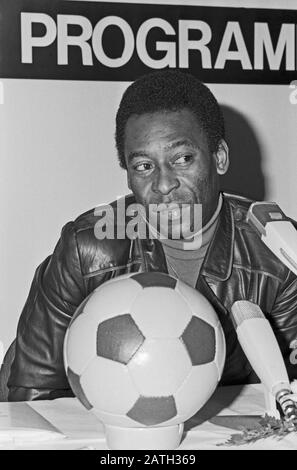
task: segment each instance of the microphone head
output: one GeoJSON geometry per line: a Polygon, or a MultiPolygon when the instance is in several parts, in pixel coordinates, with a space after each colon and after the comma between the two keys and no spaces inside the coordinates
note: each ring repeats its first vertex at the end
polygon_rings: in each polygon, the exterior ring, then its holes
{"type": "Polygon", "coordinates": [[[237,301],[232,305],[231,310],[236,327],[240,326],[241,323],[245,320],[251,319],[254,318],[260,318],[265,319],[265,317],[263,313],[258,305],[250,301],[242,300],[238,300],[240,301],[237,301]]]}

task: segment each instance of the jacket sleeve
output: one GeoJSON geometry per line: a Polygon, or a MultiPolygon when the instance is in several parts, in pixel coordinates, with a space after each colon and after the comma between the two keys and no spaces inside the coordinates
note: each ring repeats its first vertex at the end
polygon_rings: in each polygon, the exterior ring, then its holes
{"type": "MultiPolygon", "coordinates": [[[[271,315],[270,320],[279,344],[283,355],[290,380],[297,379],[296,350],[295,352],[290,348],[290,344],[297,339],[297,276],[288,269],[287,270],[287,275],[285,280],[280,286],[271,315]]],[[[293,225],[297,232],[297,222],[293,219],[288,219],[293,225]]]]}
{"type": "Polygon", "coordinates": [[[37,268],[26,303],[19,320],[17,331],[15,357],[12,365],[8,383],[9,392],[8,401],[23,401],[41,399],[50,399],[62,396],[73,396],[65,373],[63,361],[63,343],[66,330],[72,316],[77,308],[86,296],[86,291],[81,270],[80,258],[78,250],[73,222],[69,222],[62,230],[61,237],[52,255],[48,258],[37,268]]]}
{"type": "Polygon", "coordinates": [[[297,339],[297,276],[288,270],[287,278],[281,285],[269,319],[272,325],[284,358],[289,376],[291,380],[297,379],[297,374],[296,355],[290,347],[290,344],[297,339]]]}

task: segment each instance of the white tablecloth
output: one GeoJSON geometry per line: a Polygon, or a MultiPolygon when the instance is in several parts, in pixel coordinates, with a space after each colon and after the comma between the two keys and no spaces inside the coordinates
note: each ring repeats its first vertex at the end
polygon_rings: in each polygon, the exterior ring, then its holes
{"type": "MultiPolygon", "coordinates": [[[[100,421],[83,407],[76,398],[63,398],[50,401],[22,402],[14,403],[0,403],[0,449],[100,449],[108,450],[105,440],[104,428],[100,421]]],[[[241,387],[219,387],[212,397],[203,408],[185,424],[185,430],[181,444],[177,450],[222,450],[227,449],[242,450],[275,449],[280,450],[297,449],[297,433],[292,433],[279,440],[275,438],[266,438],[251,444],[240,446],[221,446],[217,445],[226,442],[231,435],[239,432],[238,427],[243,423],[265,413],[265,400],[262,385],[258,384],[241,387]]]]}

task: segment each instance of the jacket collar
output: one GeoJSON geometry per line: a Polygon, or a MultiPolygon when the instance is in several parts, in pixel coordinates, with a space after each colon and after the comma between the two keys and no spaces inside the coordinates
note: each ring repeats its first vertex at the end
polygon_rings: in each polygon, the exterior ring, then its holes
{"type": "MultiPolygon", "coordinates": [[[[228,279],[231,273],[233,261],[234,229],[234,220],[230,204],[223,194],[223,201],[222,208],[220,212],[215,233],[208,250],[200,273],[201,274],[211,280],[218,281],[224,281],[228,279]]],[[[143,256],[144,269],[150,271],[161,271],[167,273],[167,269],[166,260],[162,246],[159,240],[153,239],[147,239],[141,241],[143,256]]]]}
{"type": "Polygon", "coordinates": [[[223,203],[215,233],[208,250],[201,270],[201,274],[211,279],[219,281],[226,281],[230,276],[232,268],[233,260],[234,235],[235,231],[234,228],[234,220],[232,210],[229,202],[223,195],[223,203]]]}

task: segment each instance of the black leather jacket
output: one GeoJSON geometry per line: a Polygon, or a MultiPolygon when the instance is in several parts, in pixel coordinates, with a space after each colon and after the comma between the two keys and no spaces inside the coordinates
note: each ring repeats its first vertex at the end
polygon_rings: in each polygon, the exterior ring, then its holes
{"type": "MultiPolygon", "coordinates": [[[[28,298],[18,324],[15,358],[8,383],[10,389],[9,400],[47,399],[72,395],[64,370],[62,349],[65,331],[76,309],[86,296],[102,283],[118,275],[139,270],[167,272],[165,256],[160,242],[154,239],[138,240],[98,240],[94,234],[94,227],[98,219],[92,210],[65,225],[54,253],[37,268],[28,298]]],[[[245,221],[247,210],[251,202],[245,198],[224,194],[223,203],[214,237],[207,252],[196,286],[212,303],[221,321],[226,339],[226,361],[221,384],[238,384],[258,381],[238,342],[230,316],[230,308],[236,300],[246,299],[258,304],[272,325],[284,357],[290,378],[297,378],[297,367],[289,362],[289,343],[297,337],[297,278],[268,249],[245,221]]],[[[128,196],[127,203],[133,202],[133,196],[128,196]]]]}

